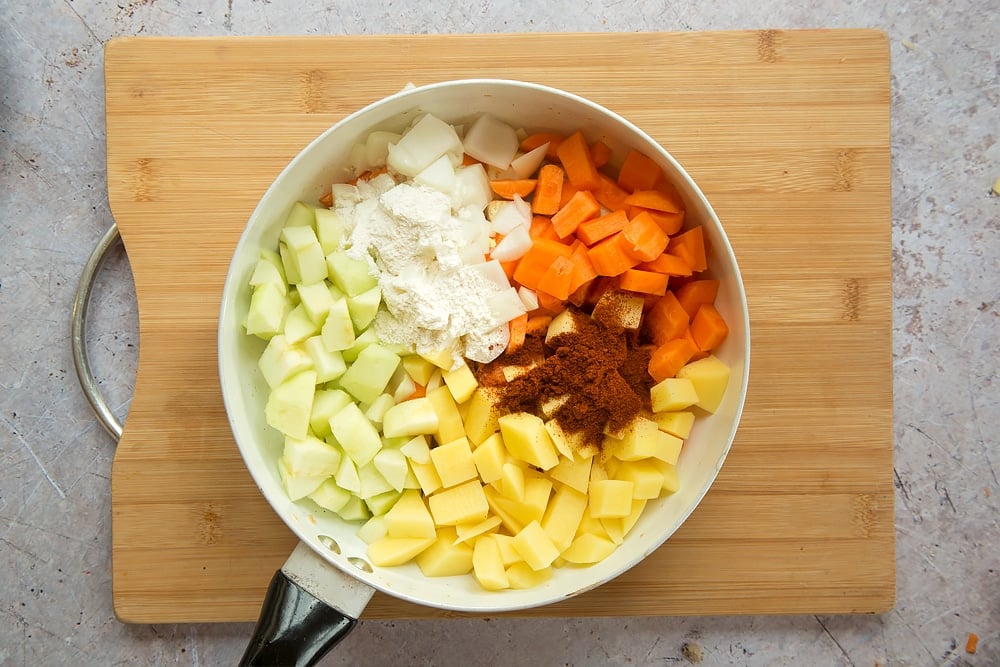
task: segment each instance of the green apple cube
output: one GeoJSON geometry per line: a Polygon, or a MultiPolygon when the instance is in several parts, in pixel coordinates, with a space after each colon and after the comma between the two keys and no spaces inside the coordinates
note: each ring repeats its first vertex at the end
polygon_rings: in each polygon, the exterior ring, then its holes
{"type": "Polygon", "coordinates": [[[308,435],[304,438],[285,437],[284,448],[282,458],[291,476],[296,477],[307,477],[314,476],[331,477],[338,471],[342,455],[336,447],[332,446],[312,435],[308,435]]]}
{"type": "Polygon", "coordinates": [[[283,332],[287,341],[291,344],[297,344],[311,337],[320,333],[321,327],[310,316],[301,302],[289,312],[285,319],[283,332]]]}
{"type": "Polygon", "coordinates": [[[368,538],[375,537],[371,541],[385,536],[386,527],[385,529],[384,515],[396,504],[401,494],[395,490],[391,490],[363,500],[373,516],[362,528],[369,525],[373,520],[377,519],[381,522],[378,526],[374,526],[363,534],[361,529],[358,530],[358,537],[367,543],[370,543],[368,538]],[[375,536],[376,531],[381,531],[381,533],[375,536]]]}
{"type": "Polygon", "coordinates": [[[353,363],[358,357],[361,351],[370,345],[379,342],[378,337],[371,326],[356,336],[353,344],[342,352],[344,360],[349,363],[353,363]]]}
{"type": "MultiPolygon", "coordinates": [[[[280,241],[284,243],[288,249],[296,253],[307,249],[314,244],[318,244],[318,239],[311,225],[309,226],[285,226],[280,233],[280,241]]],[[[305,281],[308,282],[316,282],[314,281],[305,281]]]]}
{"type": "Polygon", "coordinates": [[[400,362],[400,357],[377,343],[373,343],[363,349],[345,373],[341,376],[339,383],[342,388],[350,393],[361,402],[370,404],[383,392],[400,362]]]}
{"type": "Polygon", "coordinates": [[[384,448],[375,455],[373,461],[374,467],[378,470],[384,479],[397,491],[402,491],[405,487],[405,483],[409,469],[409,465],[404,454],[398,449],[388,449],[384,448]]]}
{"type": "Polygon", "coordinates": [[[278,287],[282,294],[287,293],[287,285],[283,273],[278,266],[268,259],[261,257],[257,262],[253,273],[249,281],[250,287],[257,288],[265,284],[273,284],[278,287]]]}
{"type": "Polygon", "coordinates": [[[294,501],[307,496],[317,490],[329,477],[322,475],[316,476],[300,477],[294,476],[290,473],[284,459],[279,459],[277,465],[282,482],[290,499],[294,501]]]}
{"type": "Polygon", "coordinates": [[[347,301],[352,321],[356,331],[364,331],[374,319],[381,303],[381,287],[375,286],[356,295],[347,297],[347,301]]]}
{"type": "Polygon", "coordinates": [[[315,211],[314,207],[300,201],[296,201],[292,206],[287,215],[283,226],[288,227],[313,226],[316,220],[315,211]]]}
{"type": "Polygon", "coordinates": [[[344,224],[340,215],[334,210],[323,208],[315,209],[315,227],[318,240],[324,253],[324,256],[340,248],[343,236],[344,228],[344,224]]]}
{"type": "Polygon", "coordinates": [[[378,284],[377,278],[372,275],[368,262],[351,257],[343,250],[336,250],[326,255],[326,270],[331,280],[335,285],[349,296],[356,296],[374,287],[378,284]]]}
{"type": "Polygon", "coordinates": [[[408,441],[407,443],[400,447],[400,451],[405,457],[418,464],[426,465],[431,463],[430,448],[427,439],[424,435],[417,435],[408,441]]]}
{"type": "Polygon", "coordinates": [[[298,438],[305,438],[308,433],[312,404],[316,386],[316,372],[307,369],[287,379],[273,389],[269,395],[265,408],[265,418],[269,425],[286,435],[298,438]]]}
{"type": "Polygon", "coordinates": [[[356,496],[352,495],[346,504],[337,512],[340,517],[348,521],[364,521],[370,518],[371,514],[364,500],[356,496]]]}
{"type": "Polygon", "coordinates": [[[355,497],[352,494],[342,488],[332,479],[326,479],[315,491],[308,495],[309,499],[313,500],[316,504],[325,509],[338,513],[355,497]]]}
{"type": "Polygon", "coordinates": [[[332,433],[329,423],[330,418],[354,400],[345,392],[338,389],[318,389],[315,391],[310,418],[310,427],[316,436],[323,438],[332,433]]]}
{"type": "Polygon", "coordinates": [[[288,248],[284,242],[279,242],[279,257],[285,272],[286,280],[289,284],[296,284],[302,282],[301,275],[299,271],[295,253],[292,249],[288,248]]]}
{"type": "Polygon", "coordinates": [[[357,467],[360,483],[360,490],[358,494],[362,499],[367,499],[389,491],[395,490],[393,486],[384,478],[375,466],[373,462],[357,467]]]}
{"type": "Polygon", "coordinates": [[[266,340],[281,332],[283,327],[286,314],[291,308],[284,289],[273,283],[264,283],[253,290],[246,320],[246,329],[248,334],[257,336],[266,340]]]}
{"type": "Polygon", "coordinates": [[[311,368],[313,363],[309,355],[287,341],[285,335],[279,334],[272,337],[265,348],[258,361],[258,366],[269,387],[273,389],[290,377],[300,372],[311,368]]]}
{"type": "Polygon", "coordinates": [[[346,371],[347,366],[341,353],[337,351],[329,351],[326,347],[321,336],[314,336],[305,340],[303,347],[311,359],[313,367],[317,374],[317,383],[321,384],[335,380],[346,371]]]}
{"type": "Polygon", "coordinates": [[[381,438],[379,432],[365,416],[356,404],[350,403],[335,414],[329,420],[332,433],[347,455],[359,466],[367,464],[381,448],[381,438]]]}
{"type": "Polygon", "coordinates": [[[383,417],[382,426],[383,434],[388,437],[403,436],[414,436],[424,434],[432,434],[437,431],[440,424],[439,417],[431,401],[425,397],[418,397],[397,404],[388,409],[383,417]]]}
{"type": "Polygon", "coordinates": [[[358,475],[357,466],[348,456],[342,457],[340,465],[334,477],[337,484],[340,488],[353,494],[358,494],[360,491],[360,479],[358,475]]]}
{"type": "Polygon", "coordinates": [[[280,253],[275,250],[265,248],[260,250],[260,259],[264,260],[272,264],[277,270],[281,278],[281,281],[286,284],[290,283],[287,278],[282,259],[280,253]]]}
{"type": "Polygon", "coordinates": [[[378,428],[382,424],[385,412],[389,409],[394,406],[395,402],[391,394],[385,393],[379,395],[364,411],[365,416],[378,428]]]}
{"type": "Polygon", "coordinates": [[[320,245],[318,241],[301,250],[295,251],[295,259],[298,267],[300,278],[300,283],[312,283],[324,280],[328,277],[328,273],[325,258],[320,245]]]}
{"type": "Polygon", "coordinates": [[[331,307],[335,300],[334,295],[331,291],[328,283],[324,280],[316,283],[296,285],[296,289],[300,297],[302,305],[312,320],[318,325],[323,324],[331,307]]]}
{"type": "Polygon", "coordinates": [[[355,344],[355,334],[346,299],[342,298],[333,302],[321,330],[322,341],[328,351],[340,351],[348,349],[355,344]]]}

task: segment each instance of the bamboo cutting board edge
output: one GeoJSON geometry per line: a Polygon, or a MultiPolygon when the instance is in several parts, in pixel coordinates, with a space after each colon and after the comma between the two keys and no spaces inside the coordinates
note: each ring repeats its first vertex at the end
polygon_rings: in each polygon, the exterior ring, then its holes
{"type": "MultiPolygon", "coordinates": [[[[833,174],[814,173],[796,187],[809,194],[824,179],[833,178],[832,191],[852,203],[852,186],[860,200],[875,199],[873,221],[886,227],[878,237],[884,242],[865,254],[856,272],[858,278],[832,279],[829,285],[832,306],[794,314],[803,321],[789,323],[819,334],[816,325],[836,318],[849,321],[836,326],[867,327],[878,334],[879,347],[868,354],[879,364],[871,376],[890,383],[889,391],[871,392],[877,403],[876,413],[889,420],[888,426],[877,430],[877,445],[865,448],[859,436],[847,441],[858,451],[845,457],[846,465],[863,466],[877,462],[882,473],[874,482],[868,477],[856,482],[834,475],[827,484],[832,489],[842,488],[848,495],[849,525],[860,526],[856,535],[847,531],[839,544],[848,549],[838,557],[847,559],[850,549],[870,550],[876,542],[882,550],[854,579],[837,579],[825,589],[818,585],[817,573],[810,569],[810,563],[788,559],[789,573],[762,571],[763,580],[745,584],[745,596],[718,595],[709,591],[688,590],[680,602],[651,599],[648,592],[662,585],[657,579],[660,553],[636,570],[597,590],[565,603],[527,613],[531,615],[619,615],[671,613],[675,614],[774,613],[812,612],[819,613],[883,611],[891,607],[894,601],[894,574],[892,521],[891,452],[891,378],[889,326],[875,324],[879,316],[891,312],[888,268],[888,104],[887,51],[884,47],[884,35],[875,31],[824,31],[810,34],[763,31],[755,33],[664,34],[650,33],[635,35],[550,35],[545,38],[570,41],[584,39],[605,49],[616,40],[630,40],[631,44],[652,44],[670,53],[682,52],[695,61],[708,45],[722,44],[754,61],[740,64],[748,71],[755,73],[761,64],[781,64],[785,53],[810,53],[810,37],[820,42],[852,34],[855,40],[845,52],[852,53],[864,51],[868,60],[883,68],[887,76],[877,86],[869,76],[864,82],[875,92],[859,112],[873,126],[856,133],[860,144],[871,146],[863,150],[852,148],[822,148],[824,141],[815,142],[819,155],[835,149],[833,174]],[[872,186],[863,178],[851,183],[857,173],[868,175],[874,167],[876,174],[884,170],[884,181],[872,186]],[[872,259],[884,259],[884,263],[873,263],[872,259]],[[837,189],[846,180],[848,187],[837,189]],[[846,589],[851,587],[857,589],[850,594],[846,589]],[[782,590],[784,597],[774,594],[782,590]],[[674,49],[681,42],[683,48],[674,49]]],[[[115,471],[118,475],[113,474],[115,591],[116,610],[123,619],[138,622],[171,622],[191,620],[251,620],[264,588],[246,582],[256,575],[238,567],[234,570],[243,578],[239,583],[212,592],[225,598],[216,604],[198,597],[190,591],[173,599],[169,591],[160,590],[150,577],[136,570],[137,557],[149,557],[149,551],[138,547],[132,538],[142,539],[138,514],[153,507],[168,507],[169,503],[144,499],[136,487],[136,480],[147,485],[149,474],[143,470],[148,454],[129,449],[130,441],[143,435],[161,437],[169,445],[173,435],[142,405],[166,398],[173,402],[159,407],[174,411],[188,409],[211,397],[212,387],[199,392],[195,390],[189,402],[165,393],[155,398],[148,390],[139,397],[139,408],[126,425],[125,447],[116,458],[115,471]],[[181,601],[189,605],[193,600],[199,606],[196,612],[177,609],[181,601]]],[[[167,97],[151,83],[139,84],[121,75],[130,71],[145,72],[150,66],[141,56],[156,38],[132,38],[109,45],[108,68],[120,67],[115,76],[108,77],[109,84],[109,192],[114,213],[121,225],[131,261],[134,256],[137,272],[170,265],[170,258],[161,258],[158,247],[169,241],[170,235],[150,234],[161,223],[147,222],[148,230],[136,227],[137,213],[166,213],[178,203],[169,199],[175,191],[161,184],[165,176],[183,180],[183,172],[174,165],[163,171],[166,157],[153,151],[136,153],[125,141],[149,135],[150,129],[129,125],[121,113],[132,102],[162,104],[167,97]],[[112,109],[111,96],[117,90],[119,108],[112,109]],[[122,167],[137,167],[130,174],[122,167]],[[111,180],[112,173],[126,178],[111,180]],[[132,94],[122,101],[125,91],[132,94]],[[130,161],[120,161],[126,156],[131,156],[130,161]],[[136,61],[122,63],[134,56],[136,61]]],[[[192,488],[192,495],[180,499],[168,519],[189,530],[185,535],[197,535],[203,544],[169,545],[176,555],[188,559],[200,556],[207,559],[201,569],[216,574],[218,553],[225,552],[227,535],[218,527],[225,524],[227,505],[201,488],[192,488]],[[193,526],[184,525],[189,518],[193,526]]],[[[209,47],[215,48],[224,64],[226,53],[234,49],[263,48],[289,40],[310,47],[344,44],[357,46],[404,42],[410,50],[418,50],[441,39],[458,45],[471,36],[388,36],[371,38],[309,38],[300,43],[296,38],[201,38],[187,57],[197,57],[209,47]]],[[[699,532],[694,540],[686,537],[687,532],[705,528],[699,517],[713,515],[717,497],[721,502],[728,494],[741,497],[763,481],[764,477],[732,455],[716,486],[693,517],[671,542],[679,553],[694,549],[694,553],[705,549],[704,537],[699,532]]],[[[306,95],[297,101],[300,115],[292,114],[288,118],[304,118],[309,121],[301,128],[294,128],[286,133],[293,140],[284,142],[282,149],[290,156],[315,134],[314,126],[325,127],[324,114],[338,114],[337,108],[323,108],[322,103],[306,95]]],[[[365,616],[374,618],[423,617],[430,615],[451,615],[405,604],[383,596],[376,596],[365,616]]],[[[146,341],[170,345],[170,337],[161,328],[172,323],[170,309],[178,306],[168,298],[156,303],[158,309],[156,319],[140,306],[146,341]]],[[[810,473],[807,459],[813,453],[806,447],[794,454],[786,471],[779,471],[790,482],[799,481],[805,490],[823,489],[816,486],[816,473],[810,473]],[[796,479],[804,470],[810,475],[804,480],[796,479]]],[[[241,470],[234,472],[230,469],[232,454],[216,448],[209,453],[219,456],[226,471],[235,475],[232,488],[239,491],[248,503],[256,503],[255,511],[271,512],[252,488],[247,489],[248,476],[241,470]]],[[[476,48],[484,51],[497,50],[506,40],[540,40],[540,35],[475,36],[476,48]]],[[[168,371],[142,356],[144,346],[140,345],[140,366],[143,387],[168,371]]],[[[712,179],[725,177],[725,164],[707,165],[708,180],[695,172],[696,161],[690,170],[711,198],[712,179]],[[711,171],[722,167],[720,176],[711,171]]],[[[229,87],[218,101],[222,107],[239,104],[249,91],[229,87]]],[[[753,249],[754,238],[742,236],[743,229],[737,226],[727,228],[739,255],[743,243],[753,249]]],[[[206,437],[218,439],[228,437],[228,424],[202,424],[206,437]]],[[[720,583],[741,584],[740,572],[724,572],[729,565],[721,561],[713,561],[722,574],[720,583]]],[[[271,535],[268,542],[271,554],[283,552],[288,535],[271,535]]],[[[759,403],[779,418],[795,420],[797,413],[793,406],[782,412],[764,401],[759,403]]],[[[744,423],[754,424],[755,404],[754,373],[744,423]]],[[[843,145],[840,128],[831,126],[825,136],[832,147],[843,145]]],[[[754,277],[754,263],[741,260],[750,293],[754,277]]],[[[573,81],[579,80],[577,70],[587,70],[578,62],[564,64],[573,81]]],[[[210,329],[196,317],[190,328],[204,338],[210,329]]],[[[778,94],[787,96],[791,105],[799,103],[798,93],[787,86],[778,94]]],[[[787,317],[790,313],[768,302],[768,316],[787,317]]],[[[187,148],[181,143],[175,146],[160,145],[159,152],[166,154],[187,148]]],[[[669,148],[677,155],[684,152],[687,143],[671,141],[669,148]]],[[[725,91],[718,98],[723,109],[727,96],[740,98],[739,91],[725,91]]],[[[431,63],[423,68],[444,75],[443,65],[431,63]]],[[[296,83],[308,92],[311,88],[310,75],[296,83]]],[[[720,202],[726,200],[734,188],[720,188],[720,202]]],[[[251,207],[256,198],[243,194],[238,200],[251,207]]],[[[757,544],[746,546],[750,553],[767,553],[757,544]]],[[[184,307],[198,308],[196,291],[184,307]]],[[[780,526],[788,517],[774,517],[771,527],[780,526]]],[[[166,81],[174,77],[184,84],[183,75],[163,74],[166,81]]],[[[824,455],[815,465],[831,464],[832,459],[824,455]]],[[[276,67],[289,69],[294,63],[282,61],[276,67]]],[[[189,563],[181,568],[190,573],[197,568],[189,563]]],[[[202,116],[211,117],[214,110],[207,106],[202,116]]],[[[832,333],[829,339],[835,343],[843,339],[832,333]]],[[[268,529],[273,530],[276,519],[271,515],[268,529]]],[[[824,53],[823,57],[837,62],[834,55],[824,53]]],[[[818,157],[812,162],[821,167],[824,161],[818,157]]],[[[732,543],[728,548],[739,549],[742,543],[732,543]]],[[[726,205],[717,205],[721,218],[726,205]]],[[[830,557],[820,553],[818,563],[830,557]]],[[[630,100],[639,112],[642,105],[630,100]]],[[[283,165],[282,159],[276,157],[274,164],[283,165]]],[[[751,318],[756,317],[752,299],[751,318]]],[[[373,99],[381,96],[372,88],[373,99]]],[[[240,526],[241,530],[252,531],[252,527],[240,526]]],[[[246,541],[247,535],[241,534],[239,542],[246,541]]],[[[810,212],[819,206],[813,201],[810,212]]],[[[143,275],[136,283],[147,282],[143,275]]],[[[140,390],[140,380],[137,376],[136,388],[140,390]]],[[[231,566],[234,555],[230,554],[228,562],[231,566]]],[[[204,251],[210,257],[214,248],[204,251]]],[[[354,104],[372,100],[355,100],[354,104]]],[[[260,178],[265,187],[268,179],[260,178]]]]}

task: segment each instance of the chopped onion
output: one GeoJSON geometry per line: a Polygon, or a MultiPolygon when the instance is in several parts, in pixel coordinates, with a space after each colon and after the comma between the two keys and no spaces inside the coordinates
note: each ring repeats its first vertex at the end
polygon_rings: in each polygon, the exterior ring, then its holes
{"type": "Polygon", "coordinates": [[[451,193],[455,186],[456,181],[454,169],[449,159],[445,154],[437,159],[413,177],[414,182],[419,185],[422,185],[447,194],[451,193]]]}
{"type": "Polygon", "coordinates": [[[437,159],[449,153],[457,153],[460,157],[462,150],[462,142],[452,126],[431,114],[426,114],[403,135],[397,143],[389,145],[387,163],[390,168],[409,177],[413,177],[437,159]]]}
{"type": "Polygon", "coordinates": [[[526,311],[532,311],[539,307],[537,295],[534,291],[522,286],[518,287],[518,295],[525,307],[526,311]]]}
{"type": "Polygon", "coordinates": [[[458,209],[469,207],[482,211],[492,199],[492,193],[486,172],[482,165],[477,163],[469,166],[459,167],[455,170],[456,183],[452,193],[453,208],[458,209]]]}
{"type": "Polygon", "coordinates": [[[510,165],[510,169],[514,174],[516,178],[524,179],[528,178],[537,171],[545,157],[549,144],[548,142],[526,153],[515,158],[510,165]]]}
{"type": "Polygon", "coordinates": [[[521,257],[528,251],[533,243],[527,225],[519,225],[506,234],[491,252],[491,258],[503,262],[512,261],[521,257]]]}
{"type": "Polygon", "coordinates": [[[513,127],[487,114],[482,114],[475,121],[465,134],[463,141],[465,153],[478,160],[501,169],[506,169],[516,154],[520,143],[513,127]]]}
{"type": "Polygon", "coordinates": [[[491,228],[494,233],[505,235],[518,226],[530,225],[531,217],[529,207],[527,215],[521,209],[516,202],[510,201],[504,201],[497,204],[491,218],[491,228]]]}
{"type": "Polygon", "coordinates": [[[498,260],[494,259],[466,267],[467,269],[476,271],[499,288],[506,289],[511,287],[509,280],[498,260]]]}
{"type": "Polygon", "coordinates": [[[527,311],[517,292],[514,288],[509,287],[489,295],[486,299],[487,305],[497,322],[508,322],[527,311]]]}

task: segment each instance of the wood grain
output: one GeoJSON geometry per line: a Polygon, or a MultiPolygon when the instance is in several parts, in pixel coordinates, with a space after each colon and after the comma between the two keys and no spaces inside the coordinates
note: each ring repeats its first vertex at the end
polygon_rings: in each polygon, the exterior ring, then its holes
{"type": "MultiPolygon", "coordinates": [[[[244,223],[271,180],[307,142],[345,114],[406,85],[467,77],[516,78],[554,85],[591,98],[637,122],[681,161],[714,203],[737,253],[749,295],[753,352],[751,380],[742,426],[718,481],[693,516],[665,546],[627,574],[584,596],[521,615],[723,614],[877,612],[891,608],[895,593],[892,464],[890,225],[889,54],[885,35],[872,30],[695,33],[251,38],[129,38],[108,43],[106,55],[109,200],[130,257],[138,296],[141,340],[135,394],[112,472],[114,601],[120,619],[133,622],[251,621],[256,615],[268,580],[296,542],[256,491],[232,441],[219,392],[215,353],[216,318],[226,267],[244,223]]],[[[364,616],[371,618],[446,616],[377,594],[364,616]]]]}

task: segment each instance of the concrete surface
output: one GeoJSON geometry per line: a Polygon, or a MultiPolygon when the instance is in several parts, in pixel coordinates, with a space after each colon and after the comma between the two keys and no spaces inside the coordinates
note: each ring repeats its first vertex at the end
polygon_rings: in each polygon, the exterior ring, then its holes
{"type": "MultiPolygon", "coordinates": [[[[1000,170],[1000,11],[990,0],[906,0],[888,3],[837,0],[676,2],[670,0],[509,2],[371,2],[116,0],[1,0],[0,5],[0,189],[0,317],[6,336],[0,348],[0,614],[0,665],[222,665],[235,663],[250,629],[248,625],[125,626],[113,617],[110,584],[109,474],[114,442],[102,431],[79,390],[70,357],[69,314],[77,279],[90,251],[109,223],[104,162],[102,43],[126,35],[692,30],[815,27],[878,27],[889,34],[893,63],[894,336],[898,602],[893,612],[878,616],[572,619],[568,620],[364,622],[324,664],[665,665],[701,662],[707,665],[1000,665],[1000,530],[998,524],[1000,302],[999,198],[988,193],[1000,170]],[[964,651],[969,632],[980,637],[977,654],[964,651]]],[[[98,375],[120,418],[126,415],[137,356],[137,317],[127,261],[119,252],[100,275],[89,336],[98,375]]]]}

